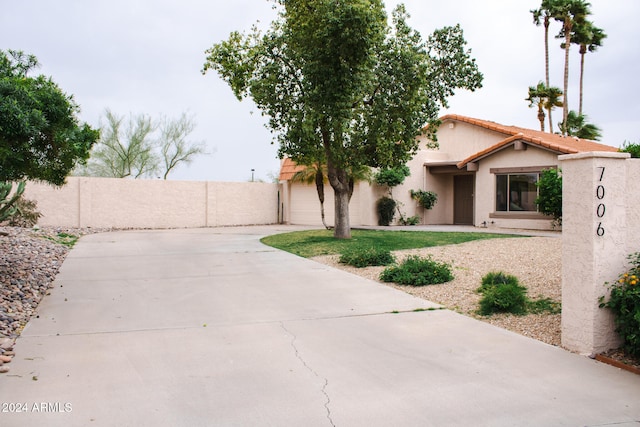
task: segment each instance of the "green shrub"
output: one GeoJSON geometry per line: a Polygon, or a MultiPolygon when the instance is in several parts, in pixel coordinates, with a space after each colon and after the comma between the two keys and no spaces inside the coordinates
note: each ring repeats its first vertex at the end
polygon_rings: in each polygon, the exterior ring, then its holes
{"type": "Polygon", "coordinates": [[[605,307],[611,310],[615,317],[616,332],[619,334],[623,341],[623,348],[626,352],[635,357],[640,357],[640,251],[628,256],[629,261],[633,266],[628,272],[621,275],[617,281],[610,286],[610,296],[608,301],[604,303],[604,297],[600,297],[600,308],[605,307]]]}
{"type": "Polygon", "coordinates": [[[376,184],[380,185],[384,185],[390,187],[394,187],[399,185],[403,183],[406,177],[410,176],[410,171],[409,166],[403,165],[396,168],[384,169],[380,170],[374,177],[376,184]]]}
{"type": "Polygon", "coordinates": [[[562,225],[562,180],[561,171],[554,169],[546,169],[541,172],[537,185],[539,194],[535,201],[538,207],[538,210],[543,214],[553,217],[555,224],[562,225]]]}
{"type": "Polygon", "coordinates": [[[379,219],[378,224],[382,226],[389,226],[393,220],[395,212],[396,205],[397,205],[396,201],[391,198],[387,197],[383,197],[378,200],[377,205],[377,210],[379,219]]]}
{"type": "Polygon", "coordinates": [[[389,250],[385,250],[373,248],[356,248],[342,254],[339,260],[340,263],[350,265],[359,268],[371,266],[386,266],[394,263],[395,259],[389,250]]]}
{"type": "Polygon", "coordinates": [[[490,315],[496,313],[526,314],[528,301],[526,294],[527,291],[525,287],[520,285],[516,277],[499,272],[491,272],[484,276],[482,280],[482,284],[478,290],[483,296],[480,301],[479,313],[482,315],[490,315]]]}
{"type": "Polygon", "coordinates": [[[412,199],[416,200],[421,207],[428,210],[432,209],[437,201],[437,194],[431,191],[417,190],[410,190],[410,194],[412,199]]]}
{"type": "Polygon", "coordinates": [[[481,287],[476,291],[483,293],[487,289],[494,286],[498,285],[507,284],[518,284],[518,279],[514,276],[506,274],[502,272],[489,272],[482,278],[481,287]]]}
{"type": "Polygon", "coordinates": [[[640,158],[640,144],[627,141],[624,141],[624,142],[621,148],[620,147],[620,152],[625,152],[631,154],[632,159],[633,158],[640,158]]]}
{"type": "Polygon", "coordinates": [[[413,217],[403,218],[402,218],[399,220],[401,225],[408,225],[410,226],[419,224],[421,219],[419,216],[411,216],[413,217]]]}
{"type": "Polygon", "coordinates": [[[384,270],[380,277],[382,281],[414,286],[420,286],[444,283],[452,280],[453,276],[451,272],[451,268],[448,264],[436,262],[430,258],[421,258],[417,256],[409,256],[399,265],[390,267],[384,270]]]}
{"type": "Polygon", "coordinates": [[[526,287],[520,285],[518,279],[514,276],[506,274],[502,272],[490,272],[483,277],[481,285],[476,291],[483,294],[478,312],[482,315],[490,315],[496,313],[510,313],[520,315],[531,313],[539,314],[543,313],[558,314],[561,312],[561,303],[548,298],[542,298],[535,300],[530,300],[526,295],[527,291],[526,287]]]}

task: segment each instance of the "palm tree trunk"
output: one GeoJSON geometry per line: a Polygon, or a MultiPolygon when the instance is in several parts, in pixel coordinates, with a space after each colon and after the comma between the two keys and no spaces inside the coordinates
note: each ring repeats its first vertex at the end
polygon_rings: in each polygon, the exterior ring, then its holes
{"type": "Polygon", "coordinates": [[[583,112],[583,92],[584,70],[584,66],[586,50],[586,47],[582,45],[580,49],[581,60],[580,67],[580,71],[579,94],[579,115],[582,116],[583,112]]]}
{"type": "Polygon", "coordinates": [[[325,218],[324,204],[322,201],[320,205],[321,213],[321,218],[323,225],[325,229],[330,230],[330,228],[331,227],[327,226],[325,218]]]}
{"type": "Polygon", "coordinates": [[[550,87],[550,78],[549,73],[550,75],[549,67],[550,69],[549,58],[549,32],[550,20],[549,16],[545,16],[544,21],[545,35],[544,33],[545,40],[544,38],[545,48],[545,82],[547,87],[550,87]]]}
{"type": "Polygon", "coordinates": [[[319,163],[318,166],[315,177],[315,180],[318,197],[320,202],[321,218],[323,225],[327,230],[331,228],[327,226],[325,218],[324,203],[325,198],[324,191],[324,175],[322,171],[322,167],[319,163]]]}
{"type": "MultiPolygon", "coordinates": [[[[544,19],[545,35],[545,79],[546,87],[549,88],[550,86],[550,72],[549,70],[550,66],[549,59],[549,37],[550,17],[546,15],[544,19]]],[[[547,109],[549,124],[549,132],[553,134],[552,110],[551,106],[547,109]]],[[[542,125],[542,130],[544,133],[544,125],[542,125]]]]}
{"type": "Polygon", "coordinates": [[[564,78],[564,83],[563,106],[563,118],[564,128],[566,128],[562,130],[563,135],[567,136],[567,120],[569,108],[568,103],[568,96],[569,66],[569,56],[571,40],[571,33],[572,25],[570,16],[565,17],[565,55],[564,78]]]}
{"type": "Polygon", "coordinates": [[[541,131],[544,132],[545,130],[545,115],[544,110],[541,104],[539,104],[538,107],[539,111],[538,112],[538,120],[540,121],[541,131]]]}

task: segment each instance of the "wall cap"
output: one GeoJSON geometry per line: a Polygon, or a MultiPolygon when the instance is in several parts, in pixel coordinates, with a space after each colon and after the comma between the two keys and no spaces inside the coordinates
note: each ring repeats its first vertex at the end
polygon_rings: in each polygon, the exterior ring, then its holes
{"type": "Polygon", "coordinates": [[[617,152],[610,152],[598,151],[596,152],[586,152],[574,154],[570,154],[562,155],[558,156],[559,161],[577,160],[593,158],[602,158],[625,159],[632,157],[629,153],[617,152]]]}

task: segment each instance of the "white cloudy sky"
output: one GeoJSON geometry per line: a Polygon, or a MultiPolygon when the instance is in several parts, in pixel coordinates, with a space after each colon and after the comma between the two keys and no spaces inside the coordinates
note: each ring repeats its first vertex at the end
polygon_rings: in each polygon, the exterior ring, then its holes
{"type": "MultiPolygon", "coordinates": [[[[177,117],[183,112],[193,115],[198,125],[191,139],[205,142],[211,154],[175,171],[171,179],[242,181],[251,179],[251,169],[255,169],[255,178],[269,180],[269,174],[277,173],[279,165],[270,132],[263,127],[264,120],[249,101],[238,102],[226,85],[212,71],[205,76],[200,73],[205,57],[204,51],[214,43],[225,39],[231,30],[247,30],[258,20],[266,25],[275,15],[268,0],[19,0],[0,0],[0,49],[17,49],[36,55],[42,65],[39,72],[50,76],[81,105],[80,119],[97,127],[106,107],[121,115],[132,113],[177,117]]],[[[454,113],[523,127],[538,128],[536,113],[524,100],[528,88],[544,78],[542,27],[534,27],[529,10],[539,6],[541,0],[451,0],[441,1],[405,0],[405,4],[412,17],[410,23],[426,37],[434,29],[459,23],[485,77],[484,88],[474,93],[461,92],[451,99],[449,110],[441,113],[454,113]]],[[[640,142],[640,49],[640,28],[636,21],[640,13],[640,2],[633,0],[591,0],[594,22],[608,34],[603,47],[587,56],[584,111],[604,132],[603,142],[618,147],[625,141],[640,142]]],[[[551,40],[552,85],[562,87],[563,56],[557,40],[551,40]]],[[[578,55],[574,47],[571,66],[570,107],[577,110],[578,55]]],[[[385,5],[390,9],[399,2],[388,0],[385,5]]]]}

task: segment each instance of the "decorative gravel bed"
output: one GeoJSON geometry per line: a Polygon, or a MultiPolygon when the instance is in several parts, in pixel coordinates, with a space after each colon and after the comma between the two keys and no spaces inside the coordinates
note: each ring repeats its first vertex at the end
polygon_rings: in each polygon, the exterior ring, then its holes
{"type": "MultiPolygon", "coordinates": [[[[475,290],[480,286],[482,277],[487,273],[493,271],[500,271],[516,276],[522,285],[527,286],[529,298],[549,298],[561,302],[561,239],[552,237],[528,237],[524,238],[504,238],[472,241],[460,244],[393,252],[398,262],[410,255],[431,256],[434,260],[451,264],[455,280],[444,284],[418,287],[393,284],[388,285],[418,297],[434,302],[461,313],[556,346],[560,346],[560,315],[534,314],[519,316],[504,314],[485,317],[475,314],[481,296],[475,290]]],[[[377,281],[384,267],[355,268],[338,263],[339,255],[313,257],[313,260],[377,281]]]]}

